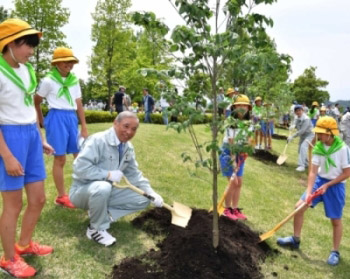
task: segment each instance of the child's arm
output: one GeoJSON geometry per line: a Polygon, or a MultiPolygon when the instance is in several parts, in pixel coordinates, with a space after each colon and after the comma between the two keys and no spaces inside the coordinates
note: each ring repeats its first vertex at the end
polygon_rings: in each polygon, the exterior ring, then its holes
{"type": "Polygon", "coordinates": [[[7,171],[8,175],[13,176],[20,176],[24,175],[24,170],[22,166],[18,160],[14,157],[12,153],[9,149],[3,137],[2,131],[0,129],[0,155],[2,158],[4,162],[6,171],[7,171]]]}
{"type": "Polygon", "coordinates": [[[311,170],[308,176],[308,182],[307,187],[305,200],[307,200],[308,196],[311,195],[312,191],[317,175],[319,166],[314,164],[311,165],[311,170]]]}
{"type": "Polygon", "coordinates": [[[321,192],[321,194],[324,194],[327,190],[328,188],[345,180],[350,177],[350,167],[348,168],[344,168],[342,173],[339,176],[332,180],[322,185],[319,189],[321,192]]]}
{"type": "Polygon", "coordinates": [[[83,138],[87,138],[88,136],[88,132],[85,118],[85,114],[81,99],[82,98],[77,98],[79,99],[76,99],[77,108],[77,112],[81,125],[81,135],[83,138]]]}
{"type": "Polygon", "coordinates": [[[35,94],[34,99],[35,107],[37,114],[38,120],[40,127],[44,127],[44,119],[41,108],[40,104],[42,103],[43,97],[42,97],[37,94],[35,94]]]}

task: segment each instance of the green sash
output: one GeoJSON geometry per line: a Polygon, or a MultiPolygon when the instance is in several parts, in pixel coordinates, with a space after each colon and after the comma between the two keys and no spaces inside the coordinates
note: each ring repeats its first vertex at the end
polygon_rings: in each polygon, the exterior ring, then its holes
{"type": "Polygon", "coordinates": [[[326,150],[323,143],[319,141],[318,142],[313,149],[313,152],[311,153],[318,155],[325,156],[326,158],[325,165],[326,171],[327,173],[331,164],[333,167],[337,167],[334,161],[330,157],[330,155],[336,152],[342,148],[345,144],[338,136],[335,136],[332,144],[328,150],[327,152],[326,150]]]}
{"type": "Polygon", "coordinates": [[[69,91],[69,87],[71,87],[79,83],[78,79],[73,73],[69,73],[65,80],[63,80],[61,75],[55,66],[51,71],[47,73],[46,77],[48,77],[54,81],[61,85],[61,87],[58,92],[57,95],[58,98],[65,97],[70,105],[74,107],[74,104],[71,96],[69,91]]]}
{"type": "Polygon", "coordinates": [[[0,55],[0,72],[1,72],[8,78],[20,89],[24,92],[24,102],[26,106],[32,106],[34,105],[33,98],[37,86],[37,82],[34,69],[30,63],[26,63],[25,66],[27,67],[30,77],[30,83],[28,88],[26,88],[22,80],[16,73],[3,57],[4,56],[0,55]]]}

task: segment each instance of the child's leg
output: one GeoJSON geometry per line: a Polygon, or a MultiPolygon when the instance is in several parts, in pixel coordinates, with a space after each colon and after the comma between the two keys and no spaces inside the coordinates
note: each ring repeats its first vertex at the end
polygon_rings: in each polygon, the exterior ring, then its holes
{"type": "Polygon", "coordinates": [[[227,193],[225,199],[225,207],[227,208],[232,207],[232,199],[234,188],[234,182],[236,179],[236,177],[233,179],[232,180],[229,176],[228,179],[227,193]]]}
{"type": "Polygon", "coordinates": [[[66,193],[64,185],[64,167],[66,160],[66,155],[62,155],[60,156],[54,156],[53,168],[52,171],[55,184],[58,193],[58,197],[62,197],[62,196],[66,195],[66,193]]]}
{"type": "MultiPolygon", "coordinates": [[[[300,238],[304,219],[304,214],[308,207],[305,207],[299,211],[294,217],[294,236],[300,238]]],[[[304,201],[303,200],[299,200],[295,206],[295,208],[296,208],[301,205],[304,201]]]]}
{"type": "Polygon", "coordinates": [[[16,233],[17,222],[22,206],[22,190],[12,191],[2,192],[3,206],[2,214],[0,220],[0,233],[2,245],[4,252],[5,261],[14,257],[15,252],[14,249],[16,233]]]}
{"type": "Polygon", "coordinates": [[[27,196],[28,204],[23,216],[21,232],[20,237],[18,243],[20,246],[24,246],[28,245],[32,237],[32,235],[45,203],[44,181],[40,181],[36,182],[30,183],[25,186],[27,196]]]}
{"type": "Polygon", "coordinates": [[[236,178],[233,184],[232,204],[233,209],[238,207],[239,197],[240,199],[240,194],[242,186],[242,177],[236,177],[236,178]]]}
{"type": "Polygon", "coordinates": [[[333,251],[339,251],[339,248],[342,236],[343,227],[342,223],[342,219],[331,219],[331,221],[333,228],[333,251]]]}

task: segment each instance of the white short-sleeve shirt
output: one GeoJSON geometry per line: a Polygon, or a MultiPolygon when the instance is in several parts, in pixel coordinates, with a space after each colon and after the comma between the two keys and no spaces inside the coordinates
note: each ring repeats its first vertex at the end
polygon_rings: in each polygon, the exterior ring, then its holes
{"type": "MultiPolygon", "coordinates": [[[[36,122],[36,113],[34,105],[27,106],[24,102],[25,93],[16,85],[9,79],[3,74],[1,72],[0,77],[0,124],[17,125],[21,125],[32,124],[36,122]]],[[[22,64],[19,64],[19,68],[12,68],[16,73],[22,80],[26,88],[28,88],[30,83],[30,75],[28,70],[26,66],[22,64]]]]}
{"type": "MultiPolygon", "coordinates": [[[[44,77],[41,81],[37,91],[38,95],[46,99],[50,108],[56,109],[71,110],[76,110],[77,108],[76,99],[81,98],[81,91],[79,83],[71,87],[69,87],[69,91],[73,101],[74,106],[71,106],[68,101],[64,96],[60,97],[57,97],[58,92],[61,87],[62,86],[55,81],[48,77],[44,77]]],[[[62,77],[63,81],[66,78],[62,77]]]]}
{"type": "MultiPolygon", "coordinates": [[[[334,153],[330,155],[330,158],[335,162],[336,166],[337,167],[333,167],[332,165],[329,166],[329,170],[330,171],[326,172],[325,165],[326,157],[324,156],[313,154],[312,160],[312,164],[319,166],[318,173],[319,176],[326,179],[332,180],[339,176],[343,171],[343,169],[348,168],[350,167],[350,151],[349,147],[345,145],[341,149],[334,153]]],[[[331,147],[329,146],[325,146],[325,149],[327,150],[331,147]]],[[[345,183],[346,181],[347,180],[343,181],[345,183]]]]}

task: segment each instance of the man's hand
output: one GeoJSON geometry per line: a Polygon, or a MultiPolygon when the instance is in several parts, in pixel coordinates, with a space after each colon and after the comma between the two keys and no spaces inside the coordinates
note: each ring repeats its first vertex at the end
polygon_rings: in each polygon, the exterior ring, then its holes
{"type": "Polygon", "coordinates": [[[293,136],[289,136],[287,139],[287,143],[289,143],[293,140],[293,136]]]}
{"type": "Polygon", "coordinates": [[[153,198],[152,202],[156,207],[162,207],[163,205],[163,199],[160,195],[156,193],[153,193],[149,195],[152,196],[154,199],[153,198]]]}
{"type": "Polygon", "coordinates": [[[124,175],[122,171],[118,170],[112,170],[114,171],[110,171],[108,175],[107,180],[114,182],[115,182],[119,183],[121,180],[123,176],[124,175]]]}

